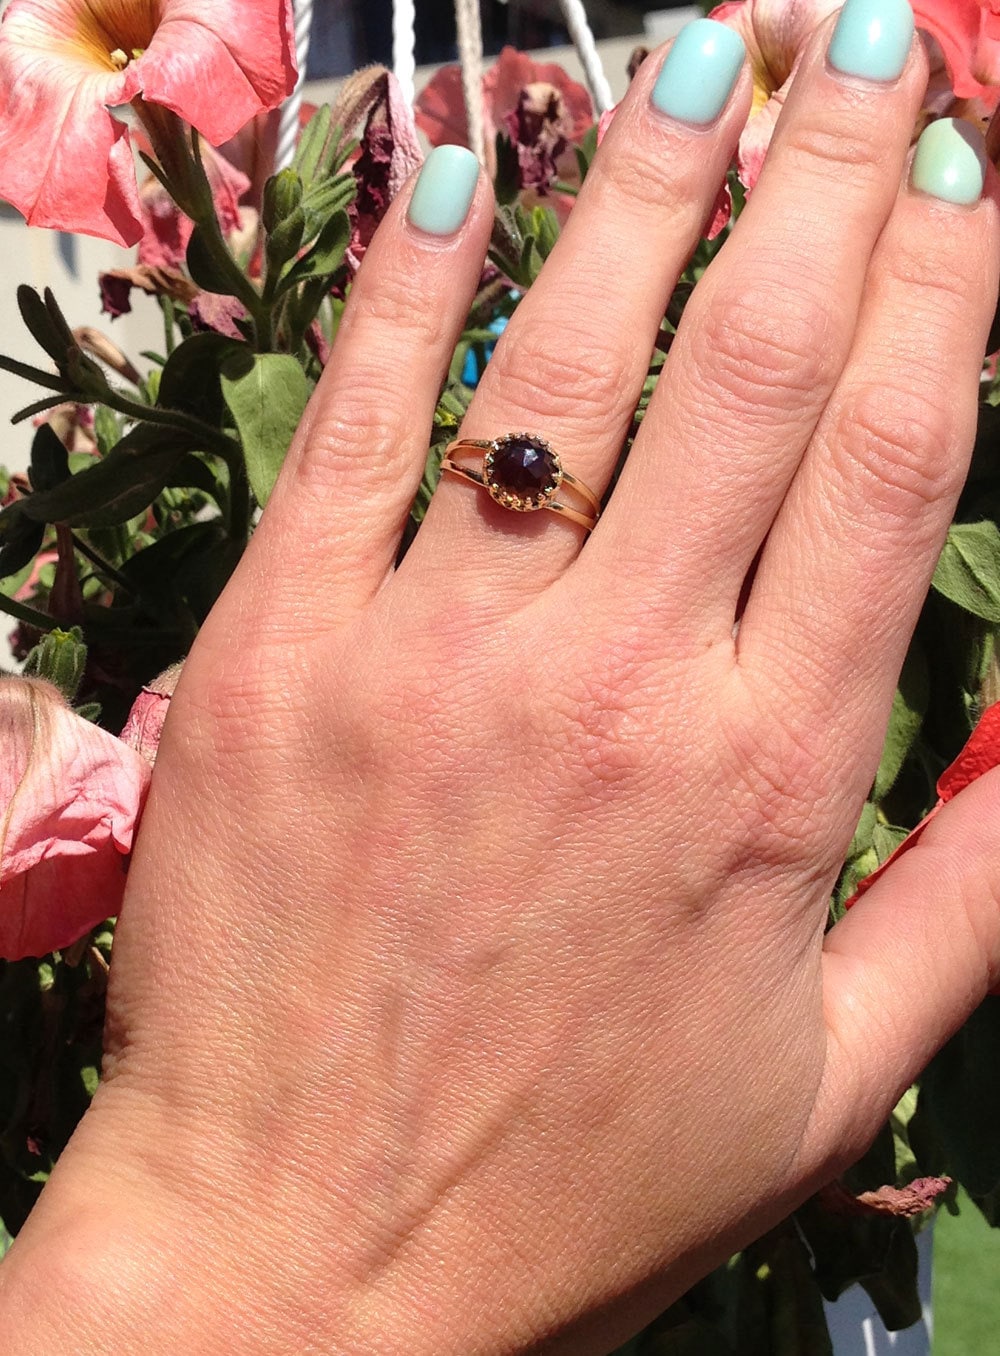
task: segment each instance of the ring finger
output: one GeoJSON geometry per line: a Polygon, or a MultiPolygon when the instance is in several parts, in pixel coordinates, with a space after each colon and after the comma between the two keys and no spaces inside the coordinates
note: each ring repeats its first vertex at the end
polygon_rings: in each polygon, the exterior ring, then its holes
{"type": "MultiPolygon", "coordinates": [[[[513,431],[538,432],[561,455],[566,470],[600,495],[605,489],[631,422],[669,295],[696,242],[724,176],[749,107],[750,89],[742,41],[733,30],[704,19],[686,27],[661,65],[653,59],[644,63],[610,128],[557,245],[497,346],[462,428],[462,438],[493,439],[513,431]]],[[[543,589],[578,553],[583,531],[548,514],[513,514],[493,502],[485,492],[446,475],[403,569],[426,579],[448,578],[451,592],[458,569],[467,585],[501,609],[543,589]]]]}

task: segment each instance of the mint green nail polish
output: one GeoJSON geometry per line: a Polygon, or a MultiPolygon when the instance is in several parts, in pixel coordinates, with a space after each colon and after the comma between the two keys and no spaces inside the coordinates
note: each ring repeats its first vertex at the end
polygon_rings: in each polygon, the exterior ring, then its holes
{"type": "Polygon", "coordinates": [[[843,73],[879,82],[895,81],[904,69],[912,43],[914,28],[913,12],[907,0],[845,0],[828,49],[828,60],[835,69],[843,73]]]}
{"type": "Polygon", "coordinates": [[[723,110],[742,67],[746,50],[742,39],[736,31],[721,23],[708,19],[698,19],[689,23],[681,30],[667,54],[651,95],[651,101],[658,110],[680,120],[696,124],[712,123],[723,110]]]}
{"type": "Polygon", "coordinates": [[[422,167],[410,201],[408,219],[413,226],[430,234],[444,236],[453,234],[464,224],[474,198],[479,176],[479,162],[471,151],[459,145],[441,145],[431,150],[422,167]]]}
{"type": "Polygon", "coordinates": [[[983,138],[976,129],[962,119],[942,118],[929,124],[919,138],[911,169],[911,184],[915,189],[956,204],[972,204],[980,199],[985,177],[987,160],[983,138]]]}

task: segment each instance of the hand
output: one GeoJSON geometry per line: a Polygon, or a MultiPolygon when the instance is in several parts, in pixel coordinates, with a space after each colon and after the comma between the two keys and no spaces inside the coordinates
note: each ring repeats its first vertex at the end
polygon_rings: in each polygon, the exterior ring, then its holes
{"type": "MultiPolygon", "coordinates": [[[[604,1352],[859,1155],[900,1092],[996,979],[1000,963],[1000,779],[989,775],[961,794],[840,925],[824,937],[828,898],[876,765],[896,678],[972,447],[982,351],[997,292],[998,222],[994,173],[981,202],[959,207],[912,188],[904,164],[927,73],[919,42],[896,82],[841,76],[824,62],[832,20],[807,52],[759,183],[734,233],[695,291],[630,459],[592,536],[548,513],[515,516],[448,475],[404,564],[394,572],[399,536],[420,476],[436,393],[479,276],[493,213],[484,181],[459,231],[437,235],[409,221],[405,193],[376,237],[353,292],[330,363],[251,548],[191,654],[172,706],[115,946],[105,1082],[5,1266],[0,1317],[20,1352],[223,1354],[604,1352]]],[[[745,68],[717,123],[692,127],[650,105],[659,59],[645,63],[612,126],[557,248],[496,350],[462,432],[470,438],[537,429],[598,493],[610,482],[667,299],[708,214],[750,104],[745,68]]]]}

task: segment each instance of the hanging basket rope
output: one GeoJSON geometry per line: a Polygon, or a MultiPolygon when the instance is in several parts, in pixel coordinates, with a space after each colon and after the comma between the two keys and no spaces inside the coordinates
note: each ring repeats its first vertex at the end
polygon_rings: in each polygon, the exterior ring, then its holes
{"type": "Polygon", "coordinates": [[[282,106],[281,110],[275,164],[276,171],[291,165],[299,133],[299,120],[302,101],[302,88],[305,78],[307,66],[313,18],[313,0],[294,0],[293,6],[294,18],[294,30],[298,76],[294,90],[282,106]]]}

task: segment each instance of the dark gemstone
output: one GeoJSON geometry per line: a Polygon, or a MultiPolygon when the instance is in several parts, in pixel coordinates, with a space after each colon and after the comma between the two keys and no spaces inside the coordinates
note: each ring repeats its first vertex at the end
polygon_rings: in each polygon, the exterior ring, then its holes
{"type": "Polygon", "coordinates": [[[491,478],[496,486],[520,498],[534,498],[554,485],[558,477],[558,462],[554,453],[539,439],[523,435],[501,439],[492,460],[491,478]]]}

